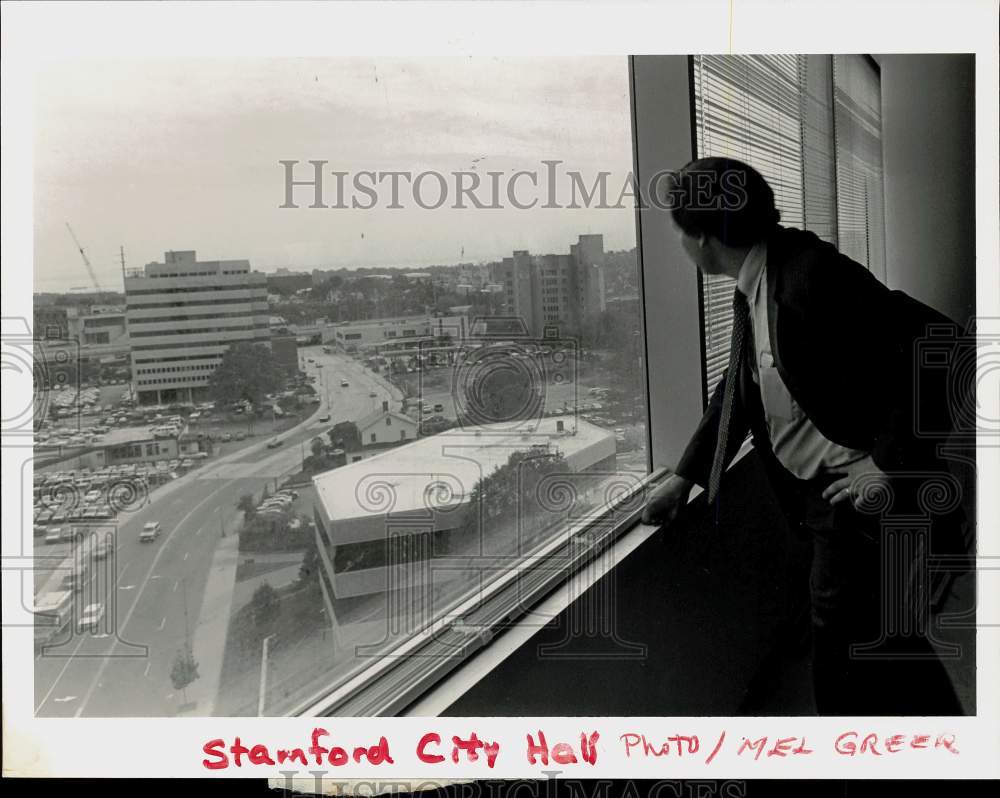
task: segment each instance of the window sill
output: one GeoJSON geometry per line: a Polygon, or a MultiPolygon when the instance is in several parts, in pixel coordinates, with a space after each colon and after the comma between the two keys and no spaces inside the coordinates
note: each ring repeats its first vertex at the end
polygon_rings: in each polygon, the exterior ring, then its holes
{"type": "MultiPolygon", "coordinates": [[[[433,716],[440,712],[538,630],[644,542],[660,527],[638,523],[643,507],[634,500],[668,473],[662,468],[643,478],[598,516],[579,523],[532,554],[525,567],[507,571],[470,597],[461,599],[433,623],[334,688],[325,690],[288,714],[304,716],[433,716]],[[607,521],[618,511],[623,516],[613,523],[607,521]],[[546,565],[555,558],[557,568],[546,565]]],[[[751,449],[748,439],[734,461],[733,465],[751,449]]],[[[703,490],[695,485],[689,500],[694,500],[703,490]]]]}
{"type": "MultiPolygon", "coordinates": [[[[614,541],[600,552],[588,565],[575,571],[570,578],[526,612],[522,618],[507,627],[501,636],[487,644],[457,667],[400,714],[413,717],[439,716],[474,685],[485,678],[507,658],[525,644],[549,622],[563,612],[610,571],[622,562],[659,530],[660,525],[634,522],[622,530],[614,541]]],[[[728,468],[731,468],[751,451],[752,443],[748,437],[728,468]]],[[[655,483],[665,475],[662,469],[650,476],[643,485],[647,487],[655,483]]],[[[689,504],[705,491],[697,484],[690,493],[689,504]]]]}

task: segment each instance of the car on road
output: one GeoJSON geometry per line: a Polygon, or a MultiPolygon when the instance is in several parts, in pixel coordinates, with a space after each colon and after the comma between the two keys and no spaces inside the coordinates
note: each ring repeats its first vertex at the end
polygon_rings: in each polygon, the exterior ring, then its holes
{"type": "Polygon", "coordinates": [[[346,380],[341,380],[340,385],[342,387],[349,387],[350,383],[346,380]]]}
{"type": "Polygon", "coordinates": [[[369,394],[369,398],[377,398],[378,394],[375,392],[370,392],[369,394]]]}
{"type": "Polygon", "coordinates": [[[139,542],[154,542],[161,532],[161,524],[155,521],[151,521],[144,524],[144,525],[139,535],[139,542]]]}
{"type": "Polygon", "coordinates": [[[274,438],[267,443],[267,448],[272,449],[277,448],[282,445],[283,441],[279,438],[274,438]]]}
{"type": "Polygon", "coordinates": [[[331,417],[328,413],[323,415],[318,418],[319,422],[324,423],[331,421],[331,417]]]}
{"type": "Polygon", "coordinates": [[[93,556],[97,559],[106,559],[114,549],[114,536],[111,534],[102,534],[95,546],[93,556]]]}
{"type": "Polygon", "coordinates": [[[100,623],[104,616],[105,609],[103,603],[94,603],[86,606],[80,619],[79,626],[80,631],[92,630],[96,631],[100,623]]]}

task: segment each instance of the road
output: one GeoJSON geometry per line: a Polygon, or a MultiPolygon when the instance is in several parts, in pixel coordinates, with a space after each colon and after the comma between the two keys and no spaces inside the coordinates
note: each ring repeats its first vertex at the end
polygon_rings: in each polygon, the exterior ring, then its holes
{"type": "Polygon", "coordinates": [[[155,491],[146,505],[118,521],[115,558],[96,562],[94,578],[83,590],[82,605],[101,601],[107,607],[109,632],[74,634],[68,642],[35,658],[35,709],[38,716],[176,716],[184,699],[173,688],[169,673],[177,653],[194,632],[214,551],[223,534],[236,530],[240,515],[235,506],[243,494],[259,495],[264,486],[299,469],[303,457],[309,453],[309,441],[339,421],[359,419],[389,399],[397,409],[399,393],[380,378],[345,356],[323,353],[318,346],[300,349],[307,373],[319,376],[315,386],[322,402],[311,418],[280,436],[281,447],[268,449],[266,440],[214,461],[155,491]],[[159,520],[164,532],[155,543],[139,543],[137,535],[145,522],[159,520]],[[327,423],[317,420],[328,413],[333,417],[327,423]]]}

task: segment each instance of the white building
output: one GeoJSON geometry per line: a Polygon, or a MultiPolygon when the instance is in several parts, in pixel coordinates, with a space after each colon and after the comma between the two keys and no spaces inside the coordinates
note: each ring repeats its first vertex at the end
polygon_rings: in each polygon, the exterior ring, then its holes
{"type": "Polygon", "coordinates": [[[125,282],[133,384],[139,404],[162,404],[179,401],[197,401],[205,396],[209,379],[230,345],[240,341],[268,343],[270,336],[265,274],[251,271],[248,260],[197,261],[195,251],[166,252],[164,263],[151,263],[126,275],[125,282]]]}
{"type": "MultiPolygon", "coordinates": [[[[507,464],[511,454],[541,448],[562,454],[571,473],[615,471],[615,434],[571,417],[541,418],[536,432],[526,434],[490,429],[454,429],[386,450],[378,454],[315,476],[317,544],[323,565],[321,580],[326,601],[383,592],[389,585],[386,549],[391,539],[395,546],[402,539],[412,540],[414,547],[425,546],[428,536],[459,533],[466,516],[463,512],[478,481],[507,464]]],[[[427,578],[427,556],[408,563],[406,581],[413,583],[427,578]]],[[[512,534],[513,507],[509,516],[490,534],[512,534]]]]}
{"type": "Polygon", "coordinates": [[[440,316],[424,315],[419,316],[395,317],[352,322],[344,322],[328,326],[323,333],[323,343],[334,343],[341,349],[348,352],[356,351],[387,356],[411,354],[439,340],[449,338],[457,344],[469,336],[469,319],[465,316],[440,316]]]}
{"type": "Polygon", "coordinates": [[[360,440],[363,446],[376,446],[416,440],[418,433],[418,423],[408,415],[390,409],[388,401],[383,401],[381,409],[375,411],[357,422],[360,440]]]}

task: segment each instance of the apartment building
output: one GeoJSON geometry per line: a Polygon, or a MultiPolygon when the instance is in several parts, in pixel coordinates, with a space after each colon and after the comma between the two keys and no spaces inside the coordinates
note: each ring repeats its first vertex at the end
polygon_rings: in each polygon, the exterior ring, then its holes
{"type": "Polygon", "coordinates": [[[158,404],[199,401],[206,398],[209,379],[230,345],[241,341],[270,343],[266,276],[252,270],[248,260],[197,261],[195,250],[166,252],[163,263],[154,262],[126,274],[125,283],[133,385],[139,404],[158,404]]]}
{"type": "Polygon", "coordinates": [[[503,314],[521,318],[532,336],[542,337],[546,328],[557,327],[560,334],[578,334],[586,322],[605,310],[606,304],[604,279],[602,267],[604,257],[603,234],[579,235],[577,243],[571,245],[569,254],[550,254],[533,256],[526,250],[513,251],[512,256],[491,265],[489,278],[492,283],[502,286],[503,314]]]}

